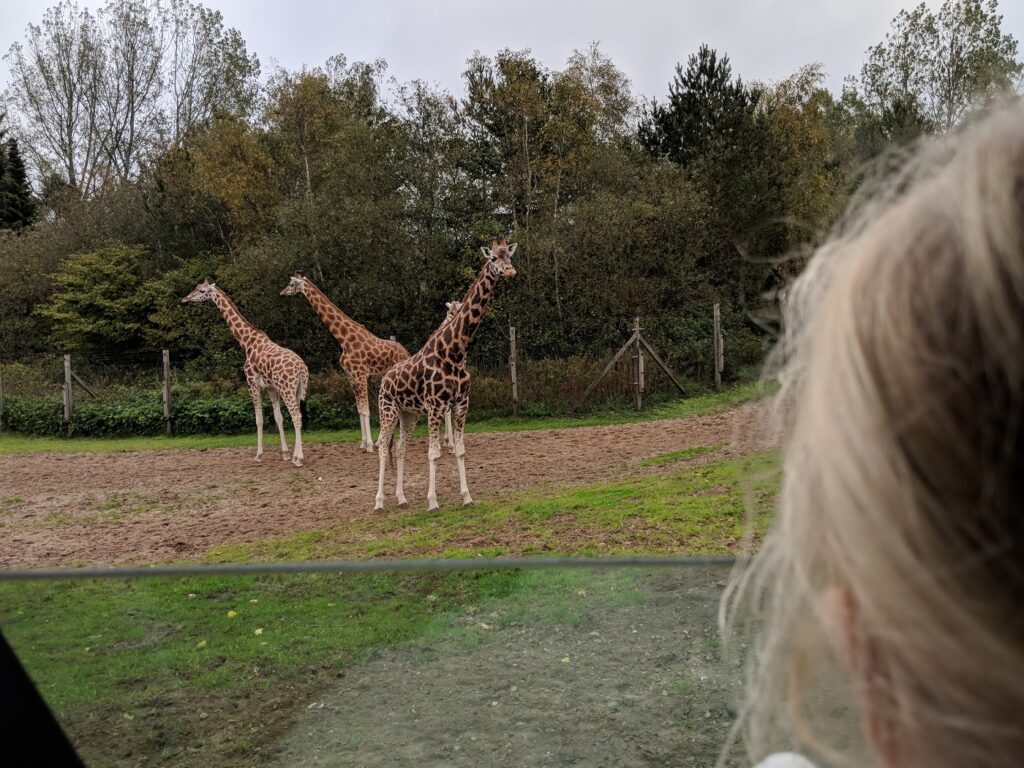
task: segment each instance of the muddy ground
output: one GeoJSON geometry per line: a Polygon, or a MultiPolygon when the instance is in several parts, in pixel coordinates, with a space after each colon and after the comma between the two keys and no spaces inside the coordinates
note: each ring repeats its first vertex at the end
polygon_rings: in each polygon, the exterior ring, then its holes
{"type": "MultiPolygon", "coordinates": [[[[261,465],[253,462],[254,449],[185,450],[94,454],[36,454],[0,456],[0,568],[156,562],[202,558],[213,545],[254,542],[303,530],[331,528],[379,514],[372,511],[377,482],[378,456],[360,453],[354,444],[307,445],[305,467],[297,469],[268,452],[261,465]]],[[[609,426],[467,435],[467,464],[470,488],[477,500],[531,490],[587,484],[635,473],[644,459],[697,446],[725,446],[724,453],[750,450],[759,419],[756,406],[749,405],[717,413],[689,418],[609,426]]],[[[406,492],[413,506],[426,504],[426,444],[423,438],[411,441],[407,462],[406,492]]],[[[459,503],[455,460],[446,454],[438,469],[438,492],[441,505],[459,503]]],[[[393,478],[388,479],[389,505],[394,507],[393,478]]]]}

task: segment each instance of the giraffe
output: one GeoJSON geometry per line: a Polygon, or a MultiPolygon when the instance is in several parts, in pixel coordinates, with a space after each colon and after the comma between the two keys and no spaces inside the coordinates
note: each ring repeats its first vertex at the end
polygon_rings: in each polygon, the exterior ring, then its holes
{"type": "Polygon", "coordinates": [[[370,423],[369,392],[369,377],[383,374],[396,363],[409,358],[409,352],[399,342],[378,338],[362,325],[346,315],[311,281],[301,275],[297,274],[292,276],[288,285],[281,291],[281,295],[303,294],[342,348],[339,364],[350,380],[360,420],[361,434],[360,450],[372,453],[374,448],[370,423]]]}
{"type": "Polygon", "coordinates": [[[429,473],[428,506],[431,511],[438,509],[436,493],[436,463],[441,454],[440,425],[446,411],[451,409],[454,416],[454,441],[463,506],[473,504],[466,479],[464,429],[469,403],[470,378],[466,365],[466,352],[482,320],[485,311],[500,278],[509,279],[517,274],[510,260],[516,249],[516,243],[508,244],[503,240],[481,249],[487,261],[458,307],[450,306],[448,316],[417,353],[407,360],[397,364],[383,376],[379,396],[380,431],[379,438],[379,480],[374,509],[383,509],[385,471],[395,425],[400,423],[400,434],[396,449],[396,494],[400,508],[408,505],[403,489],[405,449],[408,439],[421,413],[427,416],[429,440],[429,473]]]}
{"type": "Polygon", "coordinates": [[[232,334],[242,347],[246,356],[244,370],[248,387],[254,406],[257,431],[257,447],[256,462],[261,462],[263,454],[263,423],[262,390],[266,390],[272,402],[274,416],[280,437],[282,456],[285,461],[289,460],[280,404],[282,398],[291,417],[295,430],[295,443],[291,461],[297,467],[302,467],[304,458],[301,434],[303,417],[301,411],[308,384],[308,368],[296,353],[272,342],[269,337],[246,320],[228,296],[213,283],[205,280],[183,299],[182,303],[213,301],[224,317],[232,334]]]}

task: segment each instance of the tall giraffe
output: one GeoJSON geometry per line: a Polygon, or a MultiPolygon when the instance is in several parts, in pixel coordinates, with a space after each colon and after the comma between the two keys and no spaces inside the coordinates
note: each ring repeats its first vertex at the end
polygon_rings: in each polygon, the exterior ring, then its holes
{"type": "Polygon", "coordinates": [[[309,376],[307,366],[297,354],[272,342],[267,335],[247,321],[227,295],[213,283],[205,280],[183,299],[182,303],[213,301],[221,312],[232,334],[242,347],[246,356],[244,370],[249,390],[254,406],[258,441],[256,462],[263,461],[263,423],[262,390],[266,390],[272,402],[274,416],[280,437],[282,456],[286,462],[289,457],[280,404],[282,398],[291,417],[295,430],[295,444],[291,461],[296,466],[302,467],[304,457],[301,434],[303,418],[301,405],[305,398],[309,376]]]}
{"type": "Polygon", "coordinates": [[[301,275],[297,274],[292,276],[288,285],[281,291],[281,295],[303,294],[342,348],[339,364],[349,378],[360,418],[361,434],[360,449],[372,453],[374,445],[371,431],[368,393],[370,376],[382,375],[396,363],[409,358],[409,352],[398,342],[379,338],[362,325],[345,314],[311,281],[301,275]]]}
{"type": "Polygon", "coordinates": [[[374,509],[383,509],[385,472],[392,437],[396,424],[400,422],[401,429],[396,451],[396,494],[400,507],[407,504],[403,489],[405,449],[409,437],[421,413],[427,416],[429,440],[429,477],[428,504],[430,511],[438,508],[436,493],[436,463],[441,454],[440,429],[446,411],[451,409],[454,415],[454,453],[457,459],[461,495],[464,506],[473,504],[466,481],[464,428],[469,405],[470,378],[466,365],[466,352],[482,320],[485,311],[500,278],[509,279],[517,274],[511,262],[516,246],[503,240],[482,249],[487,260],[458,308],[449,307],[449,315],[418,352],[407,360],[396,364],[382,379],[379,397],[380,431],[379,440],[379,480],[374,509]]]}

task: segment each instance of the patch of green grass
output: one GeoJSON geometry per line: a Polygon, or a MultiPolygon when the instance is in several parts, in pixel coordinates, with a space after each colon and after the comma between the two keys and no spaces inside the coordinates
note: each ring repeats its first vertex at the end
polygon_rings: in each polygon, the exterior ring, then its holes
{"type": "MultiPolygon", "coordinates": [[[[712,394],[670,401],[638,413],[631,410],[615,410],[588,413],[582,416],[527,418],[498,417],[469,422],[466,427],[467,432],[518,431],[589,426],[602,426],[659,419],[677,418],[715,412],[758,397],[763,393],[758,384],[746,383],[712,394]]],[[[109,438],[79,438],[37,437],[4,433],[0,435],[0,454],[51,452],[79,452],[94,453],[136,451],[192,449],[201,450],[234,447],[247,447],[255,450],[255,427],[252,434],[205,436],[164,436],[109,438]]],[[[303,444],[358,442],[361,433],[353,429],[333,431],[311,431],[303,434],[303,444]]],[[[416,434],[423,435],[427,431],[421,418],[416,434]]],[[[293,443],[293,434],[288,434],[289,445],[293,443]]]]}
{"type": "Polygon", "coordinates": [[[131,721],[139,720],[138,730],[127,739],[147,741],[145,720],[177,707],[185,728],[200,728],[199,709],[225,705],[223,697],[248,699],[246,717],[284,695],[289,704],[345,668],[359,662],[378,649],[405,645],[426,633],[436,619],[464,605],[503,598],[517,587],[518,572],[481,573],[330,575],[163,578],[127,581],[0,583],[0,626],[51,706],[67,724],[87,759],[93,754],[105,764],[110,758],[108,734],[93,734],[87,724],[98,716],[132,731],[131,721]]]}
{"type": "Polygon", "coordinates": [[[161,578],[121,581],[0,583],[0,626],[86,760],[93,764],[136,764],[140,755],[161,755],[166,759],[188,757],[189,764],[250,765],[256,747],[275,743],[275,735],[290,728],[298,703],[308,701],[316,689],[381,649],[406,647],[424,663],[438,653],[466,650],[491,642],[496,630],[513,626],[578,626],[591,610],[643,602],[645,571],[557,570],[405,574],[314,574],[271,576],[161,578]],[[206,713],[221,713],[211,739],[206,713]],[[263,723],[259,732],[249,732],[251,722],[263,723]]]}
{"type": "Polygon", "coordinates": [[[385,514],[335,529],[302,532],[253,544],[222,545],[209,551],[207,559],[217,562],[276,560],[393,558],[398,557],[462,557],[540,554],[555,552],[587,556],[606,554],[678,554],[701,555],[731,554],[747,530],[749,513],[755,537],[766,531],[780,478],[778,454],[768,453],[716,461],[697,466],[600,485],[533,494],[506,500],[479,502],[474,507],[448,506],[437,511],[389,509],[385,514]]]}
{"type": "Polygon", "coordinates": [[[641,467],[658,467],[686,459],[712,452],[721,448],[721,444],[712,446],[696,446],[691,448],[659,455],[643,460],[640,464],[641,467]]]}

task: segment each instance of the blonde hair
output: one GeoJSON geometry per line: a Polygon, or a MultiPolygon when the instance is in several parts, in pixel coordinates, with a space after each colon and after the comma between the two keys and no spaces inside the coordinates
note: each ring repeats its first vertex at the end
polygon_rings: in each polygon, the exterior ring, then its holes
{"type": "Polygon", "coordinates": [[[902,766],[1001,768],[1020,765],[1024,755],[1024,215],[1024,109],[1017,107],[987,118],[958,136],[925,145],[878,191],[863,197],[787,293],[784,311],[784,337],[774,355],[781,387],[776,401],[784,422],[784,476],[775,524],[758,554],[737,572],[722,604],[728,635],[751,627],[756,637],[748,654],[747,693],[738,724],[752,758],[777,747],[780,732],[844,763],[843,752],[812,727],[807,705],[813,681],[833,647],[823,595],[838,587],[856,608],[857,630],[882,672],[876,680],[852,679],[852,686],[885,686],[874,698],[903,744],[902,766]]]}

